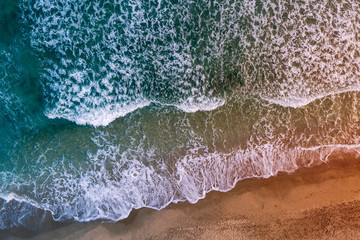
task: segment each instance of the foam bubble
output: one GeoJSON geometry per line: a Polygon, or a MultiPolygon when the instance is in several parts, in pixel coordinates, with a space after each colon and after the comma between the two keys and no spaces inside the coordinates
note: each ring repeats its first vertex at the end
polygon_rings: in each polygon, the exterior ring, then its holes
{"type": "Polygon", "coordinates": [[[247,92],[257,95],[273,103],[288,107],[301,107],[315,100],[331,94],[335,94],[350,91],[359,91],[360,85],[360,64],[360,56],[358,51],[360,43],[356,33],[360,31],[359,10],[359,1],[346,1],[329,4],[324,1],[316,1],[308,0],[301,3],[294,2],[290,4],[286,1],[273,2],[267,1],[259,5],[248,5],[244,11],[249,21],[247,32],[248,36],[245,41],[244,55],[245,60],[239,65],[243,74],[247,92]]]}
{"type": "Polygon", "coordinates": [[[90,4],[68,1],[61,3],[37,2],[33,5],[26,3],[24,9],[37,14],[22,16],[32,29],[32,43],[40,52],[55,53],[55,58],[48,54],[44,61],[44,83],[49,86],[48,117],[63,117],[80,124],[105,125],[117,118],[153,102],[176,106],[185,111],[211,110],[223,104],[224,86],[235,83],[244,82],[244,94],[258,95],[269,101],[283,106],[300,107],[327,95],[350,91],[359,91],[359,44],[356,33],[359,26],[357,1],[330,4],[309,0],[302,4],[283,1],[275,3],[268,1],[260,4],[251,0],[239,2],[229,1],[212,2],[207,5],[183,0],[178,3],[153,4],[149,2],[134,1],[129,8],[117,3],[95,2],[90,4]]]}
{"type": "Polygon", "coordinates": [[[65,118],[76,123],[76,124],[83,125],[90,124],[95,127],[100,126],[105,126],[107,125],[116,119],[136,110],[137,109],[142,108],[149,105],[150,103],[145,101],[138,103],[134,102],[125,106],[122,104],[116,104],[112,105],[104,103],[105,107],[99,108],[89,108],[82,106],[84,105],[79,105],[79,107],[74,107],[77,109],[74,111],[68,111],[68,107],[59,107],[51,110],[47,110],[45,114],[51,119],[58,118],[65,118]]]}
{"type": "Polygon", "coordinates": [[[268,145],[259,146],[249,149],[241,149],[230,154],[214,153],[204,156],[188,156],[177,162],[177,168],[179,191],[189,202],[194,203],[205,197],[206,193],[213,190],[222,191],[227,191],[233,188],[238,181],[249,178],[266,178],[277,175],[277,173],[282,172],[292,173],[300,167],[309,167],[318,165],[324,162],[328,162],[332,154],[337,154],[350,153],[358,157],[360,156],[359,151],[359,145],[328,145],[305,148],[284,149],[280,146],[268,145]]]}
{"type": "Polygon", "coordinates": [[[0,197],[0,211],[1,215],[0,220],[1,220],[0,225],[0,229],[16,228],[16,227],[20,228],[25,226],[29,229],[34,231],[41,228],[44,223],[45,217],[47,216],[47,212],[43,210],[32,205],[26,201],[18,201],[14,199],[10,200],[5,200],[0,197]]]}
{"type": "Polygon", "coordinates": [[[203,5],[184,1],[180,3],[152,4],[151,2],[135,1],[125,4],[118,2],[97,1],[89,3],[74,1],[62,1],[54,3],[39,1],[34,4],[25,2],[23,20],[30,26],[32,44],[44,58],[43,63],[44,72],[42,76],[47,98],[47,116],[51,118],[59,117],[74,121],[79,124],[106,125],[115,119],[135,110],[146,106],[151,102],[177,106],[182,110],[193,111],[214,109],[223,103],[224,90],[218,85],[210,83],[218,81],[222,74],[210,75],[209,68],[219,60],[215,53],[221,43],[217,35],[214,40],[211,35],[195,22],[197,17],[193,10],[203,5]],[[205,57],[201,54],[205,49],[209,57],[205,57]]]}
{"type": "Polygon", "coordinates": [[[4,193],[0,197],[3,201],[1,210],[7,213],[1,216],[2,222],[1,228],[20,226],[36,229],[43,223],[37,221],[37,227],[29,223],[29,219],[37,215],[45,216],[43,209],[51,212],[55,220],[62,221],[71,219],[82,222],[92,221],[98,219],[110,221],[116,221],[126,218],[132,209],[146,207],[161,210],[172,202],[187,201],[194,203],[205,197],[206,193],[213,190],[222,191],[227,191],[233,188],[238,181],[248,178],[260,177],[267,178],[276,175],[279,171],[291,173],[302,166],[310,167],[326,162],[334,151],[360,151],[359,145],[349,145],[317,146],[310,148],[301,148],[287,149],[280,146],[267,144],[254,148],[242,149],[226,154],[219,152],[201,154],[194,148],[192,153],[176,161],[176,172],[172,175],[167,171],[160,171],[148,166],[133,158],[129,163],[129,153],[121,154],[125,159],[119,161],[118,149],[113,147],[105,151],[100,149],[94,156],[90,156],[96,165],[97,171],[87,171],[80,179],[75,182],[66,178],[53,179],[54,183],[52,191],[55,195],[51,202],[44,201],[44,199],[39,202],[13,192],[6,195],[4,193]],[[10,218],[9,214],[14,205],[18,206],[19,212],[10,218]],[[109,160],[113,165],[111,169],[106,169],[109,160]],[[12,224],[7,224],[11,220],[12,224]]]}

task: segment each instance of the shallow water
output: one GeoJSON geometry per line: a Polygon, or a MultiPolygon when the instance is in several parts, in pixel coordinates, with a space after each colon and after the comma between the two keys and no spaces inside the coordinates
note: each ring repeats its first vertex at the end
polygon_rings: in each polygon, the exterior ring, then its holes
{"type": "Polygon", "coordinates": [[[329,159],[336,149],[356,154],[360,148],[359,136],[360,38],[359,2],[355,1],[252,1],[102,1],[15,1],[1,0],[0,77],[0,229],[19,227],[36,230],[42,227],[50,216],[56,221],[90,221],[94,220],[115,221],[126,218],[131,210],[143,207],[160,209],[172,202],[187,201],[194,203],[211,190],[228,191],[241,179],[276,175],[279,171],[292,172],[300,167],[317,165],[329,159]]]}

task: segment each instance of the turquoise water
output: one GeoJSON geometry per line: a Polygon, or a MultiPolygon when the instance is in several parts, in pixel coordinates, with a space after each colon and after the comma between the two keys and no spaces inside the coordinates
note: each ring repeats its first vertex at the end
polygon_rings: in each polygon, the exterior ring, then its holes
{"type": "Polygon", "coordinates": [[[50,216],[56,221],[115,221],[126,218],[132,209],[144,207],[161,209],[172,202],[187,201],[194,203],[211,190],[228,191],[241,179],[276,175],[279,171],[292,172],[300,167],[316,165],[327,161],[340,151],[357,155],[359,150],[359,122],[360,56],[359,52],[360,8],[358,1],[329,2],[325,1],[260,1],[246,0],[190,1],[186,0],[172,1],[80,1],[0,0],[0,229],[19,227],[38,230],[50,216]]]}

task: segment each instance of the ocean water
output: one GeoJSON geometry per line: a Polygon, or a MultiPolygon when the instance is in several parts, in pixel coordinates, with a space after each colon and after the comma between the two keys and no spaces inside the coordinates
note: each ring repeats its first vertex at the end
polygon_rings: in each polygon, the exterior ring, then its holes
{"type": "Polygon", "coordinates": [[[280,172],[292,172],[299,168],[318,165],[344,152],[358,157],[360,149],[360,3],[356,0],[333,1],[313,0],[216,0],[157,0],[55,0],[0,0],[0,229],[23,228],[33,231],[39,230],[50,217],[59,222],[117,221],[126,218],[131,210],[144,207],[162,209],[172,202],[187,201],[195,203],[211,190],[228,191],[240,180],[248,178],[270,177],[280,172]]]}

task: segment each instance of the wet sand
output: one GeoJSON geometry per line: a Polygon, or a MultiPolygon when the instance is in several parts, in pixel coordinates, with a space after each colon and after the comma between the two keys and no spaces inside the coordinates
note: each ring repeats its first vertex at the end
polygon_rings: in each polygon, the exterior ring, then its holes
{"type": "MultiPolygon", "coordinates": [[[[134,211],[128,219],[114,224],[108,223],[72,224],[60,227],[55,230],[38,235],[29,239],[68,239],[97,240],[130,239],[360,239],[360,167],[350,163],[351,166],[339,165],[335,163],[331,166],[325,165],[308,169],[303,169],[289,175],[284,173],[268,179],[250,179],[239,182],[234,190],[227,192],[211,192],[206,197],[195,204],[183,203],[173,204],[161,211],[142,209],[134,211]]],[[[18,239],[12,237],[8,239],[18,239]]]]}

